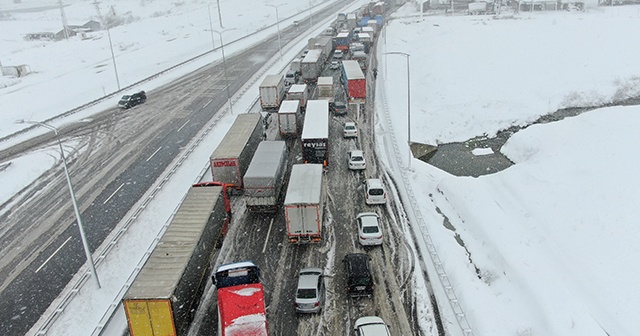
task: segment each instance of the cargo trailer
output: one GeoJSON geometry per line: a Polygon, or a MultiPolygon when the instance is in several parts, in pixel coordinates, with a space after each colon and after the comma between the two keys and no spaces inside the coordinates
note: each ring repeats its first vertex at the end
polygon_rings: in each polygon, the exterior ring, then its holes
{"type": "Polygon", "coordinates": [[[291,243],[317,243],[322,241],[322,229],[324,198],[323,167],[319,164],[295,164],[292,168],[284,204],[286,225],[288,238],[291,243]]]}
{"type": "Polygon", "coordinates": [[[288,153],[287,147],[285,141],[262,141],[259,145],[243,178],[244,186],[244,193],[247,209],[252,212],[277,212],[281,191],[287,171],[288,153]]]}

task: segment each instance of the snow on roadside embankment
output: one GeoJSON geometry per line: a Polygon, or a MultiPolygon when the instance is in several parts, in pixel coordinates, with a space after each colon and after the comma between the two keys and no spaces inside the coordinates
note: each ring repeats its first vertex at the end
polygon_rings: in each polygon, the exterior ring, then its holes
{"type": "Polygon", "coordinates": [[[441,254],[449,256],[448,268],[471,324],[479,334],[508,335],[604,335],[604,329],[611,334],[631,335],[640,325],[634,317],[639,313],[640,294],[632,289],[640,280],[640,275],[633,266],[640,255],[640,248],[635,242],[637,237],[635,205],[640,203],[640,181],[635,173],[638,159],[634,155],[640,136],[634,126],[640,122],[640,107],[617,107],[597,110],[555,123],[533,126],[515,134],[502,149],[516,165],[497,174],[476,178],[461,178],[443,175],[434,197],[437,205],[448,218],[464,245],[464,249],[454,242],[451,231],[436,227],[441,254]],[[466,264],[461,268],[453,267],[454,264],[466,264]]]}

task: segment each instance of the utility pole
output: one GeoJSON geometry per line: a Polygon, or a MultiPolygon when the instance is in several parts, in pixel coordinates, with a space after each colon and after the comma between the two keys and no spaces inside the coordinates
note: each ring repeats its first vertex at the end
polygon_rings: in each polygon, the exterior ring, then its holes
{"type": "Polygon", "coordinates": [[[63,0],[60,0],[58,1],[61,13],[61,17],[62,21],[64,35],[66,40],[68,40],[69,36],[68,29],[68,24],[62,1],[63,0]]]}
{"type": "Polygon", "coordinates": [[[219,19],[220,27],[223,28],[224,28],[222,20],[220,4],[220,0],[217,0],[217,8],[219,19]]]}
{"type": "Polygon", "coordinates": [[[111,53],[112,61],[114,68],[117,85],[118,91],[121,89],[117,68],[113,46],[109,28],[105,23],[100,11],[99,2],[96,0],[94,4],[96,8],[97,14],[100,20],[102,27],[106,28],[111,53]]]}

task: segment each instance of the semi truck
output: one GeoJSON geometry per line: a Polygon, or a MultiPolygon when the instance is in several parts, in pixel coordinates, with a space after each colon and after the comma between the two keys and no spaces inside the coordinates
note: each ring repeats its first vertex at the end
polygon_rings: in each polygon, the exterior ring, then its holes
{"type": "Polygon", "coordinates": [[[300,100],[285,100],[281,105],[278,114],[278,124],[280,135],[283,137],[293,137],[297,136],[298,132],[298,120],[300,113],[300,100]]]}
{"type": "Polygon", "coordinates": [[[324,61],[322,58],[322,50],[318,49],[313,49],[308,51],[307,55],[304,58],[301,63],[302,80],[306,83],[315,83],[318,77],[322,71],[324,65],[324,61]]]}
{"type": "Polygon", "coordinates": [[[341,50],[345,52],[350,49],[349,48],[349,43],[351,42],[352,32],[348,31],[341,31],[333,38],[336,51],[337,50],[341,50]]]}
{"type": "Polygon", "coordinates": [[[260,270],[252,261],[243,261],[222,265],[217,268],[212,280],[217,289],[218,336],[238,336],[243,335],[268,336],[268,326],[266,316],[264,290],[260,277],[260,270]]]}
{"type": "Polygon", "coordinates": [[[244,193],[247,209],[252,212],[277,212],[281,191],[287,171],[287,167],[288,153],[285,141],[262,141],[259,145],[243,178],[244,186],[244,193]]]}
{"type": "Polygon", "coordinates": [[[332,37],[326,36],[321,36],[316,38],[312,38],[308,40],[308,49],[310,50],[317,49],[322,51],[321,59],[323,63],[327,61],[333,49],[333,41],[332,37]]]}
{"type": "Polygon", "coordinates": [[[342,82],[347,92],[347,95],[350,101],[363,101],[366,97],[366,79],[360,67],[359,61],[351,60],[347,60],[342,62],[342,82]]]}
{"type": "Polygon", "coordinates": [[[231,127],[210,157],[210,164],[214,181],[223,183],[232,188],[239,190],[243,188],[242,178],[246,171],[256,149],[262,138],[264,132],[263,127],[263,121],[260,113],[246,113],[238,115],[231,127]]]}
{"type": "Polygon", "coordinates": [[[300,137],[302,145],[302,159],[304,163],[316,163],[321,164],[327,168],[329,164],[329,103],[325,100],[309,100],[307,104],[308,105],[305,114],[303,129],[300,137]]]}
{"type": "Polygon", "coordinates": [[[303,111],[306,109],[306,104],[308,99],[307,86],[306,84],[295,84],[290,87],[287,94],[287,100],[298,100],[300,103],[300,110],[303,111]]]}
{"type": "Polygon", "coordinates": [[[145,335],[186,335],[210,274],[210,262],[216,243],[221,237],[223,228],[228,223],[223,186],[201,186],[193,185],[186,194],[166,230],[139,272],[123,298],[123,304],[130,334],[134,336],[145,335]]]}
{"type": "Polygon", "coordinates": [[[318,77],[317,86],[317,99],[323,100],[327,100],[331,103],[335,102],[334,101],[334,90],[333,79],[332,75],[327,77],[318,77]]]}
{"type": "Polygon", "coordinates": [[[260,99],[260,103],[263,110],[277,109],[282,101],[284,97],[285,93],[285,89],[284,76],[280,75],[267,75],[259,87],[260,99]]]}
{"type": "Polygon", "coordinates": [[[295,164],[292,168],[284,204],[286,225],[289,242],[294,243],[319,243],[322,239],[322,229],[324,198],[323,167],[321,164],[295,164]]]}
{"type": "Polygon", "coordinates": [[[349,30],[353,30],[357,25],[357,21],[356,14],[354,13],[350,13],[348,14],[347,15],[347,25],[349,30]]]}

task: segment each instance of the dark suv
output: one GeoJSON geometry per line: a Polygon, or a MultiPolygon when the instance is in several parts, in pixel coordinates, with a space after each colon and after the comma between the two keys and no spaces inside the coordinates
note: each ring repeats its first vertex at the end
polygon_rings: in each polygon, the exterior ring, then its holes
{"type": "Polygon", "coordinates": [[[145,91],[140,91],[131,95],[124,95],[121,99],[118,104],[119,107],[127,109],[143,103],[146,101],[146,95],[145,91]]]}
{"type": "Polygon", "coordinates": [[[369,261],[369,258],[367,254],[359,253],[355,253],[351,254],[347,254],[343,260],[345,266],[347,277],[347,284],[348,292],[351,297],[369,296],[370,297],[373,295],[374,283],[369,261]]]}
{"type": "Polygon", "coordinates": [[[330,107],[330,108],[334,114],[334,115],[338,116],[339,115],[346,115],[348,111],[348,109],[346,103],[341,101],[335,101],[330,107]]]}

